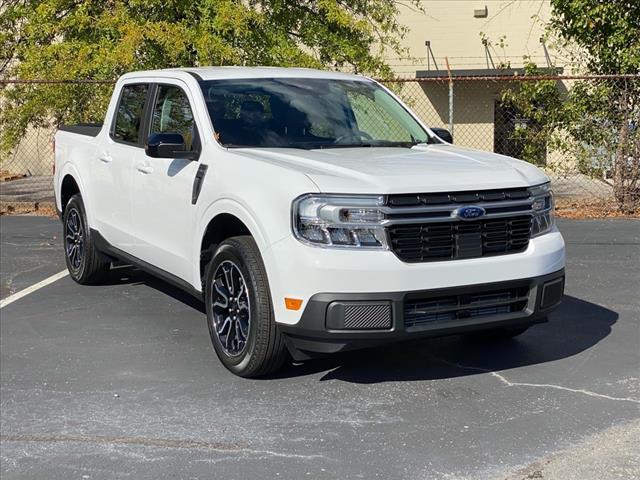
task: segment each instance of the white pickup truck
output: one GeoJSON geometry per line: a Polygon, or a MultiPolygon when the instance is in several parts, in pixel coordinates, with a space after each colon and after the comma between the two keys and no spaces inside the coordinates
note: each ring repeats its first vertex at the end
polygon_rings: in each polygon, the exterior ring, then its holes
{"type": "Polygon", "coordinates": [[[64,231],[64,245],[69,274],[80,284],[100,283],[114,261],[130,263],[204,299],[213,347],[224,365],[239,376],[254,377],[275,371],[291,356],[297,361],[344,350],[421,337],[482,331],[509,338],[542,321],[561,302],[564,286],[564,241],[554,222],[550,179],[533,165],[509,157],[454,146],[448,131],[428,128],[393,93],[371,79],[348,74],[302,69],[220,67],[175,69],[129,73],[118,79],[103,125],[61,126],[55,136],[55,196],[64,231]]]}

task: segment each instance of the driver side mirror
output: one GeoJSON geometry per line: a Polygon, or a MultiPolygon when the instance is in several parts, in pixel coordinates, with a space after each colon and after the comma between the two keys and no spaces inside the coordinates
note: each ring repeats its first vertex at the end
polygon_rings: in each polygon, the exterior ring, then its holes
{"type": "Polygon", "coordinates": [[[187,151],[185,141],[182,135],[178,133],[155,133],[150,135],[145,145],[145,152],[149,157],[158,158],[185,159],[194,160],[197,156],[197,152],[193,151],[187,151]]]}
{"type": "Polygon", "coordinates": [[[449,143],[453,143],[453,140],[452,135],[447,129],[441,128],[431,128],[432,131],[441,139],[449,143]]]}

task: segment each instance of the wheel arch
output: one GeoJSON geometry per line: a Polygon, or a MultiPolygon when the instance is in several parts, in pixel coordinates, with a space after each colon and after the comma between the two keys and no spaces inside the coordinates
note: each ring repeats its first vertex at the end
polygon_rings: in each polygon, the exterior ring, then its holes
{"type": "Polygon", "coordinates": [[[72,174],[67,173],[63,178],[60,189],[60,201],[61,199],[60,211],[63,213],[69,201],[73,195],[78,194],[82,195],[80,188],[77,182],[72,174]]]}
{"type": "Polygon", "coordinates": [[[59,209],[62,214],[69,199],[76,193],[80,193],[85,209],[85,213],[90,227],[95,228],[93,216],[93,212],[90,206],[91,200],[86,194],[86,189],[81,177],[75,167],[68,161],[62,168],[58,177],[59,181],[58,186],[55,193],[56,197],[56,201],[59,201],[59,209]],[[65,187],[68,188],[65,192],[65,187]]]}
{"type": "Polygon", "coordinates": [[[213,256],[216,247],[225,240],[231,237],[241,235],[252,235],[247,226],[237,217],[228,213],[220,213],[208,223],[203,235],[200,247],[199,278],[203,280],[206,266],[213,256]]]}
{"type": "Polygon", "coordinates": [[[204,289],[202,282],[204,275],[204,271],[214,252],[217,245],[228,238],[240,235],[249,235],[253,237],[262,254],[266,249],[268,242],[262,229],[254,219],[247,209],[237,202],[229,199],[223,199],[209,207],[199,223],[199,229],[196,238],[197,243],[194,249],[198,256],[194,260],[194,286],[204,289]]]}

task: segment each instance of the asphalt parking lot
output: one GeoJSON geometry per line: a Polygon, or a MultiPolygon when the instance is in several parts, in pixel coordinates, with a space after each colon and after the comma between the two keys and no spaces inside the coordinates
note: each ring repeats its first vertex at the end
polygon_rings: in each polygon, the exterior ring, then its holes
{"type": "MultiPolygon", "coordinates": [[[[105,479],[110,478],[161,479],[331,478],[436,479],[577,479],[640,478],[640,222],[631,220],[573,221],[559,222],[568,244],[566,301],[547,324],[537,325],[516,340],[494,344],[455,336],[366,351],[289,367],[273,379],[245,380],[232,376],[219,363],[211,347],[201,305],[186,294],[127,266],[114,271],[108,286],[80,287],[66,277],[0,309],[1,477],[5,480],[17,478],[105,479]]],[[[2,299],[65,268],[57,220],[35,217],[1,217],[1,295],[2,299]]]]}

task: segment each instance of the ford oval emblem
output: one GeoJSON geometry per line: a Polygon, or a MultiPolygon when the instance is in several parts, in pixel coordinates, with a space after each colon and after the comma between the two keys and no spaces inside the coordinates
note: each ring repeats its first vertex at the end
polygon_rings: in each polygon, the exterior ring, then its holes
{"type": "Polygon", "coordinates": [[[464,206],[454,210],[453,215],[454,216],[463,220],[472,220],[484,216],[486,212],[484,208],[477,206],[464,206]]]}

